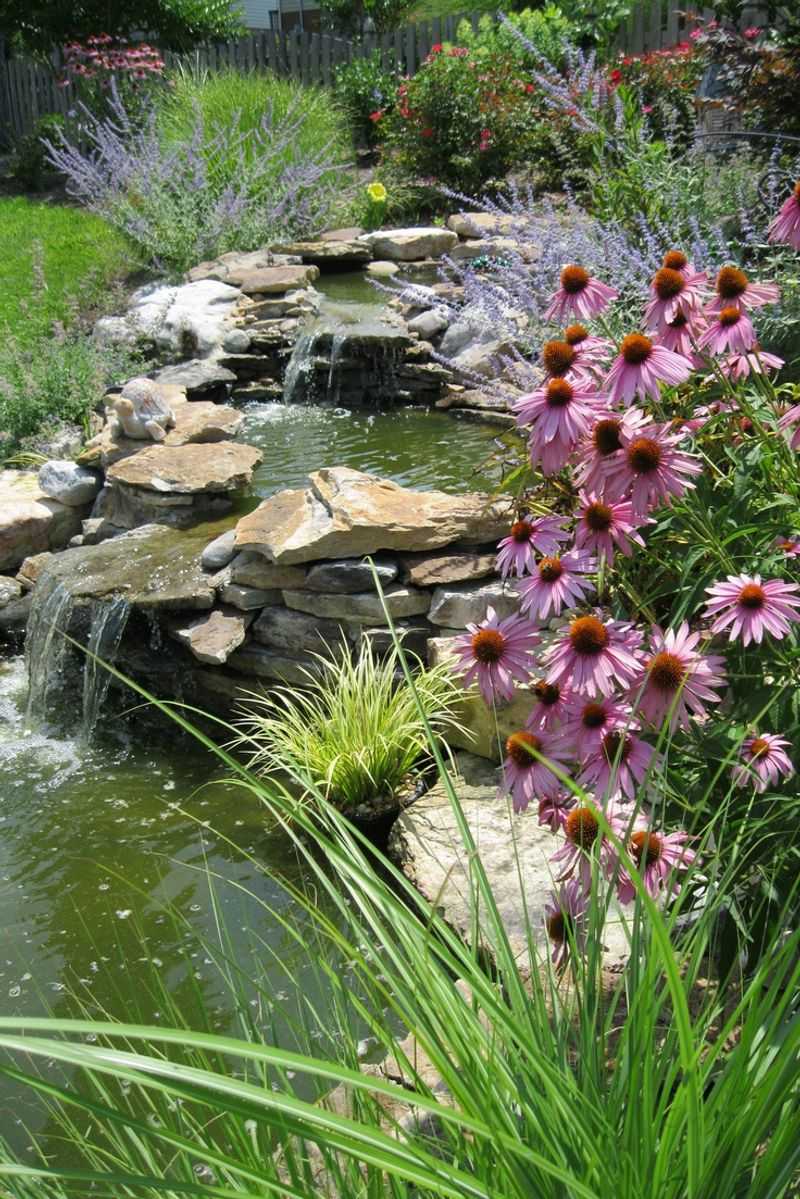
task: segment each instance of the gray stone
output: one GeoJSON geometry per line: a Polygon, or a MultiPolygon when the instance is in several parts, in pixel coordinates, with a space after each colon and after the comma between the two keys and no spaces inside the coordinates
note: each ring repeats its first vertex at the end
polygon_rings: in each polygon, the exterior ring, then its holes
{"type": "Polygon", "coordinates": [[[367,560],[351,559],[342,559],[312,565],[309,569],[303,586],[309,589],[328,592],[343,593],[354,593],[375,590],[374,575],[376,575],[382,587],[389,585],[397,577],[398,567],[395,562],[375,560],[372,566],[367,560]]]}
{"type": "Polygon", "coordinates": [[[471,239],[481,235],[504,234],[514,229],[515,217],[510,214],[485,212],[467,213],[462,212],[450,216],[447,221],[447,227],[453,231],[460,237],[466,239],[471,239]]]}
{"type": "Polygon", "coordinates": [[[275,257],[268,248],[252,251],[230,251],[219,256],[218,258],[200,263],[187,272],[186,278],[189,283],[209,279],[224,282],[236,288],[247,273],[275,264],[275,257]]]}
{"type": "Polygon", "coordinates": [[[252,635],[259,642],[267,646],[284,651],[288,648],[297,651],[321,652],[326,644],[332,646],[340,644],[346,637],[347,626],[332,620],[327,620],[298,611],[291,610],[282,605],[264,607],[253,626],[252,635]]]}
{"type": "MultiPolygon", "coordinates": [[[[427,662],[427,644],[432,632],[432,627],[428,624],[414,624],[398,622],[394,626],[394,630],[404,650],[416,656],[424,662],[427,662]]],[[[369,640],[375,653],[379,656],[385,656],[392,652],[395,647],[395,640],[392,634],[392,630],[385,626],[363,628],[362,637],[369,640]]]]}
{"type": "Polygon", "coordinates": [[[23,590],[21,583],[15,579],[7,576],[0,576],[0,608],[3,608],[14,600],[18,600],[22,596],[23,590]]]}
{"type": "MultiPolygon", "coordinates": [[[[473,839],[480,848],[480,858],[513,953],[524,977],[545,962],[548,946],[544,922],[545,906],[553,889],[554,868],[550,860],[560,843],[548,829],[537,824],[535,810],[513,815],[508,799],[498,796],[497,776],[483,775],[485,781],[469,783],[459,777],[454,780],[461,813],[455,813],[444,784],[440,782],[400,814],[390,834],[389,850],[407,877],[442,914],[446,922],[465,939],[471,938],[476,921],[482,946],[493,957],[496,951],[493,927],[474,882],[474,868],[457,823],[463,814],[473,839]],[[539,961],[530,961],[529,932],[540,951],[539,961]]],[[[627,961],[630,931],[626,932],[623,912],[613,904],[603,931],[604,965],[610,969],[627,961]]]]}
{"type": "Polygon", "coordinates": [[[222,342],[233,310],[242,298],[237,289],[217,280],[202,279],[177,287],[158,284],[145,286],[133,294],[125,320],[136,334],[145,336],[154,342],[158,348],[174,355],[192,355],[202,359],[212,354],[222,342]]]}
{"type": "Polygon", "coordinates": [[[338,238],[334,240],[322,238],[316,241],[301,241],[274,245],[273,250],[298,256],[305,263],[328,265],[332,263],[339,264],[361,265],[369,261],[371,257],[370,247],[363,240],[338,238]]]}
{"type": "Polygon", "coordinates": [[[186,646],[195,658],[202,663],[210,665],[223,665],[234,651],[245,641],[246,632],[254,616],[233,608],[221,607],[194,619],[178,621],[169,625],[169,634],[177,641],[186,646]]]}
{"type": "Polygon", "coordinates": [[[439,307],[421,313],[417,316],[408,321],[408,327],[411,332],[415,332],[425,339],[430,339],[447,329],[451,319],[446,309],[439,307]]]}
{"type": "Polygon", "coordinates": [[[363,228],[355,226],[327,230],[320,235],[319,240],[323,242],[350,241],[357,239],[365,232],[363,228]]]}
{"type": "Polygon", "coordinates": [[[403,582],[420,587],[433,587],[485,578],[495,573],[495,563],[496,557],[494,553],[466,553],[454,554],[443,553],[402,556],[401,563],[403,570],[403,582]]]}
{"type": "Polygon", "coordinates": [[[451,628],[464,628],[468,623],[481,621],[485,618],[487,607],[492,606],[501,619],[518,612],[519,599],[515,588],[500,581],[488,583],[468,583],[437,587],[433,593],[428,619],[434,624],[451,628]]]}
{"type": "Polygon", "coordinates": [[[216,538],[205,547],[201,555],[201,564],[205,570],[214,571],[220,570],[229,565],[235,555],[235,529],[230,529],[216,538]]]}
{"type": "Polygon", "coordinates": [[[185,390],[187,399],[208,398],[213,395],[225,395],[229,385],[236,383],[236,374],[214,361],[194,359],[168,366],[158,371],[154,377],[156,381],[166,384],[173,384],[185,390]]]}
{"type": "Polygon", "coordinates": [[[18,635],[22,633],[28,624],[33,597],[33,593],[29,592],[20,598],[11,601],[4,606],[0,607],[0,629],[11,635],[18,635]]]}
{"type": "Polygon", "coordinates": [[[511,357],[515,351],[513,343],[505,339],[496,339],[469,346],[463,350],[451,360],[450,365],[466,378],[476,376],[482,378],[494,378],[498,372],[501,359],[511,357]]]}
{"type": "MultiPolygon", "coordinates": [[[[360,623],[377,624],[386,623],[381,600],[376,593],[346,594],[329,594],[313,592],[288,590],[283,592],[284,603],[290,608],[332,619],[341,619],[360,623]]],[[[427,613],[430,602],[429,593],[396,586],[386,589],[382,600],[393,619],[427,613]]]]}
{"type": "Polygon", "coordinates": [[[229,353],[245,353],[249,350],[251,342],[250,336],[244,329],[238,328],[234,328],[225,334],[222,344],[223,350],[229,353]]]}
{"type": "Polygon", "coordinates": [[[81,531],[81,511],[51,498],[42,491],[35,471],[0,470],[0,570],[5,571],[17,568],[27,556],[47,550],[58,550],[68,545],[70,539],[81,531]]]}
{"type": "Polygon", "coordinates": [[[244,551],[237,554],[232,563],[232,582],[246,586],[265,590],[291,588],[301,588],[305,586],[306,572],[304,567],[280,566],[270,563],[261,554],[244,551]]]}
{"type": "Polygon", "coordinates": [[[308,685],[313,678],[319,677],[323,669],[319,660],[312,656],[293,655],[287,652],[279,653],[263,645],[248,642],[232,654],[227,664],[232,669],[244,674],[267,678],[295,685],[308,685]]]}
{"type": "Polygon", "coordinates": [[[367,274],[380,279],[385,279],[390,278],[398,274],[400,269],[397,263],[383,260],[377,260],[368,263],[366,268],[367,274]]]}
{"type": "Polygon", "coordinates": [[[101,487],[101,482],[96,474],[72,461],[62,460],[50,460],[40,468],[38,477],[39,485],[45,494],[70,507],[80,507],[93,503],[101,487]]]}
{"type": "Polygon", "coordinates": [[[277,564],[297,564],[327,559],[364,556],[380,550],[420,550],[438,548],[456,542],[478,544],[496,541],[507,529],[511,512],[507,501],[491,501],[488,496],[473,494],[454,496],[439,492],[418,492],[343,466],[312,472],[308,488],[279,492],[239,521],[236,532],[237,548],[255,550],[277,564]]]}
{"type": "Polygon", "coordinates": [[[435,226],[395,229],[382,229],[363,235],[361,239],[371,248],[374,257],[394,261],[415,261],[439,257],[449,252],[458,241],[458,235],[449,230],[435,226]]]}
{"type": "Polygon", "coordinates": [[[280,603],[283,594],[278,590],[266,590],[238,585],[231,583],[222,588],[220,595],[222,601],[244,611],[251,611],[269,605],[280,603]]]}

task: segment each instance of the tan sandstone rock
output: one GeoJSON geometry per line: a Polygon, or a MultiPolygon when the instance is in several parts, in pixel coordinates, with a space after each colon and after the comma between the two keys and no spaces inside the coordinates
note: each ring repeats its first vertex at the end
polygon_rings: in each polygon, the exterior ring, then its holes
{"type": "Polygon", "coordinates": [[[332,467],[312,473],[309,488],[287,490],[270,497],[237,524],[236,548],[257,551],[273,562],[288,565],[333,558],[363,556],[382,550],[420,550],[438,548],[457,542],[479,544],[495,541],[504,533],[510,519],[507,502],[492,502],[482,494],[455,496],[436,491],[419,492],[406,489],[393,482],[344,467],[332,467]]]}
{"type": "Polygon", "coordinates": [[[81,529],[81,517],[86,513],[80,509],[65,505],[47,496],[40,488],[36,471],[5,470],[0,472],[0,571],[6,571],[17,568],[28,556],[45,551],[62,549],[81,529]]]}
{"type": "Polygon", "coordinates": [[[261,461],[262,453],[253,447],[226,442],[211,445],[193,444],[178,446],[154,445],[115,463],[108,470],[107,477],[109,481],[158,493],[185,495],[214,492],[228,492],[240,489],[249,483],[255,466],[261,461]]]}
{"type": "MultiPolygon", "coordinates": [[[[160,445],[170,447],[192,444],[209,444],[233,439],[242,424],[243,415],[232,407],[207,401],[186,401],[183,388],[165,384],[159,388],[168,396],[176,421],[175,426],[169,430],[160,445]]],[[[151,442],[128,438],[123,435],[115,436],[113,423],[109,422],[100,433],[85,446],[78,458],[79,465],[105,468],[148,447],[151,442]]]]}
{"type": "Polygon", "coordinates": [[[202,663],[210,665],[222,665],[244,641],[254,614],[223,606],[193,619],[176,621],[169,628],[170,636],[187,647],[194,657],[202,663]]]}

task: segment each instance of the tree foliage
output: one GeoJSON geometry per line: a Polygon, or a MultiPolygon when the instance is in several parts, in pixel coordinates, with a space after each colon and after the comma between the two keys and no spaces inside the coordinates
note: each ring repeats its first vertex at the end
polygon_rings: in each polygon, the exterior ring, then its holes
{"type": "Polygon", "coordinates": [[[17,0],[0,0],[0,33],[15,50],[42,55],[75,39],[80,40],[95,34],[105,33],[120,37],[142,34],[157,41],[163,49],[185,49],[204,40],[223,40],[241,33],[242,27],[238,6],[230,0],[29,0],[23,5],[17,0]]]}
{"type": "Polygon", "coordinates": [[[327,20],[337,31],[354,35],[361,35],[370,28],[381,34],[398,28],[406,19],[415,6],[415,0],[320,0],[320,7],[327,20]]]}

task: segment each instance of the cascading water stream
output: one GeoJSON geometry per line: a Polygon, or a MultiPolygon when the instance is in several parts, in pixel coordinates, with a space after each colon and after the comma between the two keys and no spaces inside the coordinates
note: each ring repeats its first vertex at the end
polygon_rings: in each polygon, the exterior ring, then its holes
{"type": "Polygon", "coordinates": [[[112,677],[102,663],[113,663],[127,624],[130,606],[124,597],[116,597],[108,601],[95,603],[93,607],[86,659],[84,664],[81,738],[85,740],[91,738],[94,729],[112,677]]]}

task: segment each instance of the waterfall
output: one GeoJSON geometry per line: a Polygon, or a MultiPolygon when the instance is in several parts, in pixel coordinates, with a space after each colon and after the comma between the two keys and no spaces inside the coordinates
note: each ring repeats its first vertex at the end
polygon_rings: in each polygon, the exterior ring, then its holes
{"type": "Polygon", "coordinates": [[[48,712],[48,698],[51,691],[60,679],[68,643],[64,635],[68,630],[74,607],[74,597],[61,581],[46,574],[39,581],[33,596],[25,643],[25,662],[28,679],[28,694],[26,708],[26,723],[47,717],[48,712]]]}
{"type": "MultiPolygon", "coordinates": [[[[34,592],[25,643],[25,663],[28,681],[25,721],[27,726],[53,719],[52,701],[63,679],[69,642],[67,638],[75,607],[75,600],[69,589],[59,580],[45,573],[39,581],[34,592]]],[[[88,653],[83,656],[82,679],[81,736],[87,738],[91,736],[108,689],[110,676],[101,663],[113,661],[123,635],[129,614],[129,605],[124,598],[115,597],[107,601],[97,601],[92,606],[87,648],[88,653]]]]}
{"type": "Polygon", "coordinates": [[[285,404],[294,402],[296,393],[311,371],[316,341],[319,332],[318,323],[315,321],[299,335],[295,342],[287,367],[284,379],[282,399],[285,404]]]}
{"type": "Polygon", "coordinates": [[[83,675],[83,699],[82,708],[83,716],[81,734],[83,738],[89,739],[97,722],[98,716],[109,687],[111,676],[102,664],[114,662],[128,619],[130,606],[124,597],[116,597],[108,601],[93,604],[89,637],[83,675]]]}

